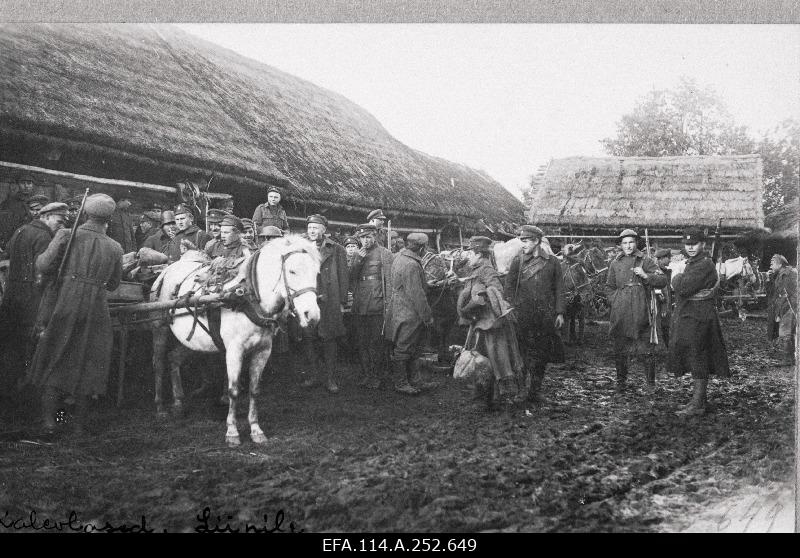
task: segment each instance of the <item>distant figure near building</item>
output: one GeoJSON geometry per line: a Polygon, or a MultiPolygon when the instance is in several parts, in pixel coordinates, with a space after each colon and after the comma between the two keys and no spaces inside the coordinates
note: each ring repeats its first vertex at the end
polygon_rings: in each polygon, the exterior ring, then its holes
{"type": "MultiPolygon", "coordinates": [[[[42,416],[45,433],[52,433],[56,427],[54,414],[60,397],[70,395],[75,398],[78,411],[76,430],[81,431],[85,423],[88,397],[106,392],[112,345],[112,331],[106,293],[117,288],[121,279],[122,248],[105,234],[115,207],[113,199],[103,193],[87,197],[85,208],[87,222],[77,228],[61,280],[51,318],[40,339],[33,357],[29,374],[29,382],[42,389],[42,416]]],[[[36,267],[39,272],[52,275],[57,273],[61,262],[60,257],[69,241],[70,229],[60,229],[44,252],[37,258],[36,267]]]]}
{"type": "Polygon", "coordinates": [[[367,222],[376,227],[376,239],[380,246],[388,248],[389,244],[385,228],[386,218],[381,209],[377,209],[370,212],[367,216],[367,222]]]}

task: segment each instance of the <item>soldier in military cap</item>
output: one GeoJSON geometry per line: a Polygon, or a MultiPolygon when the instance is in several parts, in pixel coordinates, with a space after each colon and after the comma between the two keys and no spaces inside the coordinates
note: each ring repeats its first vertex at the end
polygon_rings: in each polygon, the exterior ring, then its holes
{"type": "Polygon", "coordinates": [[[685,231],[683,237],[684,249],[688,257],[683,273],[673,275],[672,284],[676,297],[668,359],[668,369],[678,376],[686,372],[691,372],[694,384],[692,401],[676,414],[683,415],[700,415],[705,413],[708,379],[711,374],[724,379],[730,375],[726,350],[715,305],[715,298],[719,280],[715,265],[705,250],[705,236],[701,230],[694,228],[685,231]]]}
{"type": "Polygon", "coordinates": [[[207,273],[207,284],[216,289],[235,276],[241,263],[252,253],[249,247],[244,244],[241,237],[243,230],[242,222],[238,217],[231,215],[225,215],[220,224],[220,238],[221,250],[219,254],[215,256],[207,273]]]}
{"type": "Polygon", "coordinates": [[[3,348],[4,365],[1,367],[7,376],[3,378],[3,393],[9,395],[13,393],[14,382],[20,378],[32,353],[33,347],[31,340],[43,291],[51,278],[36,272],[35,266],[36,258],[46,250],[55,233],[63,227],[67,212],[66,203],[49,203],[38,210],[38,218],[17,229],[7,246],[10,259],[8,283],[0,309],[0,344],[3,348]]]}
{"type": "Polygon", "coordinates": [[[644,361],[646,385],[645,390],[651,393],[655,389],[656,375],[656,365],[654,352],[656,344],[663,347],[663,334],[660,330],[660,322],[651,314],[650,302],[654,289],[662,288],[667,285],[666,277],[659,269],[658,264],[638,249],[639,235],[630,228],[621,232],[618,238],[621,251],[609,265],[606,284],[609,293],[610,311],[610,335],[613,341],[616,367],[617,392],[622,393],[626,388],[629,358],[634,355],[644,361]],[[651,328],[657,328],[654,333],[651,328]]]}
{"type": "Polygon", "coordinates": [[[541,392],[547,364],[551,362],[564,362],[564,348],[558,332],[563,325],[566,306],[563,278],[559,261],[542,247],[543,231],[534,225],[522,225],[518,235],[523,244],[522,253],[514,257],[505,280],[504,293],[506,299],[514,306],[518,324],[518,339],[524,362],[524,376],[529,377],[529,385],[527,393],[521,388],[515,402],[521,403],[524,399],[540,405],[545,402],[541,392]]]}
{"type": "Polygon", "coordinates": [[[768,339],[776,344],[781,354],[780,365],[785,366],[795,366],[795,335],[797,319],[797,270],[791,267],[787,259],[782,254],[774,254],[770,261],[770,269],[767,274],[768,314],[768,322],[767,327],[768,339]]]}
{"type": "Polygon", "coordinates": [[[71,229],[78,215],[83,198],[82,196],[75,196],[63,201],[68,205],[68,210],[67,217],[65,223],[65,227],[71,229]]]}
{"type": "MultiPolygon", "coordinates": [[[[77,229],[68,255],[54,307],[48,310],[50,317],[34,353],[28,377],[32,384],[43,389],[42,406],[44,427],[47,433],[55,431],[54,415],[59,398],[65,394],[75,398],[78,411],[76,428],[79,432],[85,422],[88,396],[105,394],[107,383],[113,337],[106,292],[115,290],[120,283],[122,272],[122,247],[105,234],[116,204],[113,199],[103,193],[87,197],[85,208],[87,221],[77,229]]],[[[60,229],[47,248],[36,260],[36,269],[43,274],[56,274],[61,263],[61,256],[70,237],[69,229],[60,229]]]]}
{"type": "Polygon", "coordinates": [[[360,376],[359,385],[377,389],[385,378],[386,374],[385,350],[383,337],[388,299],[392,290],[391,283],[392,255],[388,250],[377,243],[375,226],[370,223],[357,226],[356,235],[362,245],[354,256],[350,271],[350,276],[353,286],[353,300],[352,313],[354,317],[360,368],[360,376]]]}
{"type": "Polygon", "coordinates": [[[150,212],[144,212],[139,220],[139,224],[135,231],[136,243],[139,248],[143,247],[145,242],[149,237],[154,236],[158,237],[160,233],[160,219],[156,217],[150,212]]]}
{"type": "Polygon", "coordinates": [[[256,242],[255,226],[253,220],[246,218],[241,218],[242,223],[244,231],[242,235],[242,242],[249,248],[253,251],[257,249],[256,242]]]}
{"type": "Polygon", "coordinates": [[[204,245],[204,251],[212,258],[219,256],[222,252],[223,244],[220,237],[220,229],[221,223],[224,217],[230,213],[221,209],[208,209],[206,217],[206,225],[210,240],[204,245]]]}
{"type": "Polygon", "coordinates": [[[418,360],[425,337],[426,327],[433,326],[433,315],[426,296],[427,285],[422,265],[422,257],[427,249],[428,239],[426,234],[419,232],[413,232],[406,237],[406,247],[393,258],[391,278],[392,292],[386,322],[385,338],[393,343],[391,358],[392,370],[396,391],[408,395],[419,395],[423,390],[411,383],[414,373],[414,361],[418,360]]]}
{"type": "Polygon", "coordinates": [[[283,233],[280,228],[270,225],[261,227],[258,237],[259,241],[259,246],[263,246],[273,239],[282,237],[283,233]]]}
{"type": "Polygon", "coordinates": [[[381,209],[377,209],[370,212],[367,216],[367,222],[376,227],[376,239],[381,247],[388,247],[388,241],[387,234],[385,229],[386,217],[381,209]]]}
{"type": "Polygon", "coordinates": [[[164,210],[161,215],[160,226],[159,233],[147,237],[144,242],[143,246],[160,252],[166,254],[170,243],[177,232],[177,226],[175,222],[174,212],[170,210],[164,210]]]}
{"type": "Polygon", "coordinates": [[[280,202],[282,197],[281,191],[276,187],[269,187],[267,194],[267,203],[259,205],[255,210],[252,219],[256,227],[275,226],[282,230],[284,235],[289,234],[289,226],[287,214],[280,202]]]}
{"type": "MultiPolygon", "coordinates": [[[[324,216],[316,214],[308,217],[306,237],[317,245],[321,260],[317,289],[318,302],[320,310],[320,321],[314,326],[303,330],[303,344],[307,359],[313,370],[317,366],[319,349],[322,353],[325,372],[327,378],[326,387],[329,392],[337,393],[339,388],[336,382],[337,338],[346,335],[343,317],[344,305],[347,299],[348,279],[348,271],[346,253],[343,247],[326,236],[328,221],[324,216]]],[[[304,380],[301,384],[305,387],[312,387],[319,382],[316,377],[303,372],[304,380]]]]}
{"type": "Polygon", "coordinates": [[[49,198],[44,195],[34,195],[29,198],[27,203],[31,214],[32,219],[36,219],[41,209],[50,202],[49,198]]]}
{"type": "Polygon", "coordinates": [[[16,229],[32,220],[31,212],[28,206],[28,202],[34,192],[35,185],[35,181],[32,175],[24,174],[18,177],[16,187],[12,187],[10,194],[0,205],[0,248],[4,247],[16,230],[16,229]]]}
{"type": "Polygon", "coordinates": [[[354,236],[349,236],[345,238],[343,245],[345,248],[348,260],[348,266],[350,267],[353,262],[353,258],[358,252],[361,246],[359,240],[354,236]]]}
{"type": "Polygon", "coordinates": [[[210,239],[209,235],[204,231],[194,224],[194,216],[190,208],[183,204],[179,204],[175,209],[174,213],[176,223],[178,230],[175,236],[169,244],[166,253],[169,259],[170,263],[179,260],[181,256],[180,248],[182,240],[187,240],[196,249],[202,250],[206,245],[210,239]]]}

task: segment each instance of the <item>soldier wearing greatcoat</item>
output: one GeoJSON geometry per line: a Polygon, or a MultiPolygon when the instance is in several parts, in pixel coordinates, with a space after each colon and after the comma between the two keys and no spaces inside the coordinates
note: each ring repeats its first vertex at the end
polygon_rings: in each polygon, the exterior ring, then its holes
{"type": "MultiPolygon", "coordinates": [[[[517,328],[520,349],[523,353],[525,376],[531,376],[526,400],[539,404],[545,403],[541,391],[547,364],[551,362],[563,362],[564,350],[558,331],[563,325],[566,306],[563,277],[559,260],[543,248],[541,242],[544,235],[542,230],[532,225],[524,225],[518,233],[523,245],[522,252],[512,260],[505,282],[504,297],[514,306],[518,324],[517,328]]],[[[521,389],[516,402],[522,402],[526,394],[521,389]]]]}
{"type": "Polygon", "coordinates": [[[0,343],[3,347],[4,373],[8,375],[4,380],[8,380],[2,393],[9,394],[18,376],[26,367],[33,350],[31,340],[43,291],[50,278],[37,272],[35,266],[36,258],[46,250],[56,231],[63,228],[67,212],[67,205],[63,203],[51,203],[42,207],[38,212],[38,218],[21,227],[14,233],[7,246],[10,259],[8,283],[0,312],[0,343]]]}
{"type": "Polygon", "coordinates": [[[636,356],[644,361],[646,384],[646,391],[651,392],[655,389],[656,375],[655,346],[657,339],[659,345],[664,346],[658,318],[651,310],[652,289],[664,288],[667,284],[666,276],[659,269],[657,263],[640,251],[637,245],[640,236],[634,231],[626,228],[619,236],[620,251],[609,265],[606,286],[609,292],[610,314],[610,336],[613,340],[616,369],[617,393],[625,391],[628,372],[629,357],[636,356]]]}
{"type": "MultiPolygon", "coordinates": [[[[87,221],[76,230],[61,280],[49,321],[37,345],[28,374],[31,383],[42,389],[42,408],[44,428],[48,434],[56,429],[54,415],[60,396],[69,395],[75,398],[78,411],[76,429],[80,431],[85,420],[88,396],[106,393],[113,337],[106,293],[117,288],[122,276],[122,247],[106,235],[107,226],[116,206],[113,199],[103,193],[87,197],[85,205],[87,221]]],[[[60,229],[47,248],[36,260],[36,268],[40,273],[56,274],[70,236],[70,230],[60,229]]]]}
{"type": "Polygon", "coordinates": [[[683,236],[684,248],[689,257],[683,272],[673,276],[671,281],[676,299],[671,332],[668,360],[668,368],[677,376],[689,371],[692,375],[694,386],[692,401],[676,414],[683,415],[700,415],[706,411],[706,394],[709,376],[728,377],[730,373],[726,351],[715,303],[715,295],[720,281],[715,266],[705,249],[705,237],[699,229],[688,229],[683,236]]]}
{"type": "Polygon", "coordinates": [[[781,354],[781,366],[794,366],[795,362],[794,340],[796,323],[797,301],[797,271],[790,267],[785,257],[776,253],[771,259],[770,270],[767,275],[768,309],[768,339],[775,342],[781,354]]]}
{"type": "Polygon", "coordinates": [[[406,247],[393,257],[391,277],[392,293],[387,316],[385,338],[393,343],[391,362],[394,378],[395,390],[406,395],[417,395],[423,390],[411,383],[416,362],[421,352],[421,347],[424,341],[426,328],[433,325],[432,313],[426,297],[426,284],[421,257],[425,253],[428,240],[427,234],[414,232],[406,237],[406,247]]]}
{"type": "MultiPolygon", "coordinates": [[[[317,245],[321,261],[317,287],[318,304],[320,309],[320,320],[315,326],[303,329],[303,345],[309,363],[314,369],[318,361],[318,355],[321,350],[325,373],[327,378],[326,389],[333,394],[340,391],[335,379],[337,359],[337,338],[346,335],[343,317],[344,305],[347,299],[348,280],[349,276],[345,249],[339,244],[324,236],[329,222],[323,215],[313,215],[307,218],[307,238],[317,245]]],[[[302,382],[303,387],[313,387],[319,381],[314,377],[303,374],[308,377],[302,382]]]]}
{"type": "Polygon", "coordinates": [[[376,227],[376,239],[379,245],[385,248],[389,248],[389,244],[387,236],[387,232],[385,228],[385,224],[387,219],[382,210],[381,209],[377,209],[370,212],[367,216],[367,222],[376,227]]]}
{"type": "Polygon", "coordinates": [[[350,276],[353,287],[353,298],[352,313],[361,374],[359,385],[377,389],[383,381],[386,370],[384,339],[385,321],[386,310],[392,290],[391,281],[393,255],[388,250],[377,243],[375,225],[363,224],[358,226],[356,236],[361,241],[361,248],[354,254],[350,270],[350,276]]]}

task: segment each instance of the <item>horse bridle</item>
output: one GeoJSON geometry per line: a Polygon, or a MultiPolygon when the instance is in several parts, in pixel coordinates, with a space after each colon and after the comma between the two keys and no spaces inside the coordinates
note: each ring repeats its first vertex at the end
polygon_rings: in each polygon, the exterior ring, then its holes
{"type": "Polygon", "coordinates": [[[298,249],[287,252],[281,255],[281,268],[280,275],[276,282],[275,287],[283,277],[284,285],[286,292],[287,304],[289,312],[293,315],[295,315],[295,310],[294,299],[308,292],[318,293],[316,287],[307,287],[297,290],[292,289],[289,285],[288,281],[288,277],[285,271],[285,266],[288,259],[295,254],[309,254],[305,250],[298,249]]]}

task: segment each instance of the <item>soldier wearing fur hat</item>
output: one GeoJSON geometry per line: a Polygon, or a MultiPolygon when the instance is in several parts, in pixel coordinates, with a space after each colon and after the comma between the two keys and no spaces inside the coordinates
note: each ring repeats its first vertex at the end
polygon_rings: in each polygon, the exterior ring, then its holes
{"type": "Polygon", "coordinates": [[[656,373],[656,363],[651,328],[655,326],[659,345],[663,347],[663,336],[659,323],[651,324],[650,307],[650,299],[653,295],[653,289],[666,287],[667,279],[659,269],[657,263],[640,251],[638,247],[639,235],[631,229],[625,229],[618,237],[620,252],[609,265],[606,286],[609,292],[610,312],[610,335],[614,344],[616,370],[617,392],[621,393],[626,389],[628,372],[628,363],[631,356],[636,356],[644,360],[646,390],[651,392],[655,389],[656,373]]]}
{"type": "Polygon", "coordinates": [[[355,254],[350,269],[350,279],[353,286],[353,303],[352,307],[360,367],[360,386],[376,389],[384,382],[386,374],[385,350],[383,336],[388,299],[392,291],[391,284],[392,255],[388,250],[377,243],[377,228],[370,223],[357,226],[356,235],[362,245],[355,254]]]}
{"type": "Polygon", "coordinates": [[[266,226],[275,226],[282,230],[284,235],[289,234],[289,226],[287,214],[281,204],[282,194],[280,190],[276,187],[270,187],[267,193],[267,203],[261,204],[255,210],[252,219],[255,226],[259,228],[266,226]]]}
{"type": "Polygon", "coordinates": [[[797,319],[797,270],[791,267],[785,257],[780,254],[774,254],[771,259],[769,272],[767,274],[768,313],[768,339],[776,344],[781,354],[781,366],[794,366],[795,362],[794,338],[797,319]]]}
{"type": "Polygon", "coordinates": [[[724,378],[730,375],[726,350],[715,305],[715,297],[719,279],[715,266],[705,249],[705,236],[698,228],[685,231],[683,236],[684,250],[689,257],[683,273],[674,275],[671,282],[676,297],[668,359],[668,369],[677,376],[687,372],[692,374],[694,386],[692,401],[676,414],[683,415],[702,415],[706,409],[706,394],[709,376],[713,375],[724,378]]]}
{"type": "Polygon", "coordinates": [[[35,266],[36,258],[46,250],[56,231],[63,228],[67,212],[66,203],[49,203],[38,210],[38,218],[16,230],[8,244],[8,251],[10,259],[7,289],[0,308],[0,346],[4,347],[4,364],[2,368],[7,377],[3,378],[4,394],[11,394],[13,384],[25,368],[32,353],[31,339],[43,291],[49,279],[36,272],[35,266]]]}
{"type": "Polygon", "coordinates": [[[393,258],[391,276],[392,294],[387,312],[385,336],[394,345],[391,357],[392,371],[394,376],[395,390],[406,395],[416,395],[422,392],[421,388],[411,383],[415,372],[414,367],[419,365],[418,359],[421,353],[421,347],[424,341],[426,328],[433,326],[433,315],[426,296],[427,285],[421,259],[427,250],[428,236],[420,232],[411,232],[406,239],[406,247],[393,258]]]}
{"type": "MultiPolygon", "coordinates": [[[[106,392],[112,345],[112,331],[106,296],[107,291],[113,291],[120,283],[122,272],[122,247],[105,234],[116,204],[113,199],[104,194],[96,194],[86,198],[85,211],[88,220],[77,228],[59,285],[54,285],[54,291],[57,295],[52,309],[47,309],[50,318],[40,338],[33,357],[28,376],[31,383],[43,390],[42,405],[44,428],[49,433],[55,430],[54,415],[60,396],[69,395],[75,398],[78,410],[78,421],[76,427],[80,431],[85,420],[88,397],[106,392]]],[[[60,229],[36,262],[37,271],[46,274],[57,274],[70,234],[70,230],[60,229]]]]}
{"type": "Polygon", "coordinates": [[[179,204],[175,209],[174,214],[177,227],[177,232],[172,240],[168,245],[166,253],[169,259],[170,263],[179,260],[181,256],[180,248],[182,241],[187,240],[196,250],[202,250],[207,244],[210,239],[209,235],[204,231],[194,224],[194,215],[189,207],[183,204],[179,204]]]}
{"type": "MultiPolygon", "coordinates": [[[[505,284],[505,297],[515,308],[518,325],[519,346],[524,355],[524,374],[531,377],[526,400],[540,405],[545,402],[541,392],[547,364],[551,362],[564,362],[564,349],[558,331],[563,325],[566,306],[563,278],[559,261],[542,247],[543,231],[534,225],[523,225],[518,235],[523,244],[522,252],[511,261],[505,284]]],[[[526,394],[521,389],[516,401],[521,403],[526,394]]]]}
{"type": "MultiPolygon", "coordinates": [[[[319,360],[318,356],[321,351],[326,379],[326,389],[332,393],[337,393],[339,388],[336,382],[337,338],[346,335],[343,317],[344,305],[347,299],[348,279],[348,271],[346,253],[343,247],[325,236],[327,230],[328,222],[324,216],[316,214],[307,218],[307,238],[316,244],[320,254],[321,262],[317,290],[320,313],[320,320],[317,325],[303,330],[303,345],[310,368],[315,369],[319,360]]],[[[305,387],[312,387],[318,383],[317,378],[304,372],[305,380],[301,383],[305,387]]]]}

